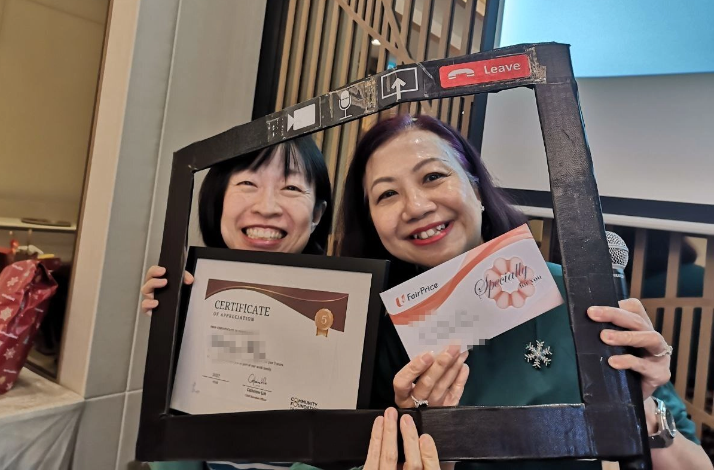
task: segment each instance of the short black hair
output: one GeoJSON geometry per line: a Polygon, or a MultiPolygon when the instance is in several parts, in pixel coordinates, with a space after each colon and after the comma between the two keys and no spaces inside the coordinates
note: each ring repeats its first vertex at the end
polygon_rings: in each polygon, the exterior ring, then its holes
{"type": "Polygon", "coordinates": [[[205,245],[209,247],[227,248],[221,233],[221,221],[224,197],[230,178],[234,173],[247,169],[254,171],[269,163],[277,152],[282,150],[286,178],[294,168],[301,168],[304,172],[307,182],[315,186],[316,208],[323,202],[326,204],[321,220],[311,235],[303,252],[309,254],[325,254],[328,237],[332,223],[332,212],[333,208],[331,186],[327,167],[322,154],[310,136],[304,136],[271,147],[246,154],[221,163],[211,167],[202,184],[199,195],[199,225],[205,245]]]}

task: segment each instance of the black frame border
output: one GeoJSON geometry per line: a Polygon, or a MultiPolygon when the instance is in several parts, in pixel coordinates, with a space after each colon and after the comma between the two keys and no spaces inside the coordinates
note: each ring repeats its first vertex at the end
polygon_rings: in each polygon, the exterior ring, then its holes
{"type": "Polygon", "coordinates": [[[255,461],[297,461],[315,464],[360,462],[366,455],[372,422],[380,410],[337,411],[317,410],[278,411],[200,416],[173,416],[168,413],[178,326],[178,311],[188,232],[194,173],[218,163],[297,137],[339,125],[406,102],[492,92],[518,87],[534,89],[545,146],[556,224],[563,261],[567,305],[574,337],[583,403],[579,405],[560,405],[517,407],[469,407],[404,410],[413,415],[420,431],[432,434],[444,460],[491,460],[592,458],[620,461],[622,469],[651,469],[641,389],[636,374],[612,369],[604,359],[625,350],[604,345],[598,334],[608,326],[590,321],[585,312],[590,305],[617,306],[598,193],[567,44],[547,43],[512,46],[460,57],[404,65],[358,81],[343,88],[229,130],[179,150],[174,155],[160,261],[167,271],[168,288],[156,293],[160,304],[152,320],[146,366],[137,454],[141,460],[224,459],[255,461]],[[443,89],[439,81],[439,67],[461,63],[507,57],[518,54],[527,55],[531,71],[528,77],[443,89]],[[389,74],[415,74],[417,89],[386,96],[381,87],[389,74]],[[336,104],[343,89],[348,91],[356,108],[347,119],[336,104]],[[305,108],[316,112],[314,120],[295,131],[296,112],[305,108]]]}
{"type": "MultiPolygon", "coordinates": [[[[191,246],[188,254],[186,270],[194,275],[198,259],[203,259],[242,262],[252,264],[264,264],[276,266],[284,266],[345,272],[358,272],[371,274],[371,280],[363,346],[362,360],[356,408],[361,409],[368,408],[371,396],[373,373],[373,366],[376,356],[376,348],[380,317],[384,310],[379,294],[386,288],[389,262],[385,260],[378,260],[341,257],[332,257],[316,255],[245,251],[219,248],[195,247],[191,246]]],[[[183,286],[182,298],[179,312],[182,325],[185,322],[192,286],[183,286]]],[[[182,326],[176,346],[179,351],[183,330],[182,326]]]]}

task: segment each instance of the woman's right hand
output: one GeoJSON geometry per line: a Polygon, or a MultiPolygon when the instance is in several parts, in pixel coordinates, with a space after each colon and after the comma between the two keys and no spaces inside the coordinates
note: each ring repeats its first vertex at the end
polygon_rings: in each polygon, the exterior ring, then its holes
{"type": "Polygon", "coordinates": [[[397,438],[400,430],[403,438],[405,461],[402,470],[440,470],[439,458],[433,438],[427,434],[419,436],[413,419],[408,415],[403,415],[397,428],[397,411],[393,408],[388,408],[382,416],[377,417],[373,425],[366,461],[363,470],[397,470],[398,449],[397,438]]]}
{"type": "Polygon", "coordinates": [[[459,354],[460,348],[459,344],[453,344],[437,355],[432,352],[425,353],[413,359],[397,373],[393,381],[396,405],[401,408],[410,408],[417,407],[414,399],[422,401],[427,400],[429,406],[457,406],[462,395],[469,373],[469,367],[464,363],[468,355],[468,351],[459,354]]]}
{"type": "MultiPolygon", "coordinates": [[[[145,282],[141,288],[141,292],[144,298],[141,303],[141,309],[143,313],[151,316],[152,310],[158,306],[158,300],[154,299],[154,290],[167,286],[167,281],[164,277],[166,270],[164,267],[154,265],[150,267],[145,278],[145,282]]],[[[184,274],[184,284],[189,285],[193,283],[194,279],[192,275],[185,271],[184,274]]]]}

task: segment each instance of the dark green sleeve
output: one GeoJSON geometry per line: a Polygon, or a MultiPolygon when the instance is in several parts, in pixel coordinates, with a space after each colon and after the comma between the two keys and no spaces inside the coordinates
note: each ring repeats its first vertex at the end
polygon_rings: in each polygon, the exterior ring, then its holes
{"type": "Polygon", "coordinates": [[[685,437],[689,440],[699,445],[701,444],[696,435],[696,431],[695,424],[689,418],[685,405],[678,395],[671,382],[657,388],[653,395],[663,401],[664,401],[667,408],[672,414],[676,424],[677,430],[685,437]]]}
{"type": "Polygon", "coordinates": [[[176,461],[174,462],[153,462],[149,464],[151,470],[203,470],[203,462],[197,461],[176,461]]]}

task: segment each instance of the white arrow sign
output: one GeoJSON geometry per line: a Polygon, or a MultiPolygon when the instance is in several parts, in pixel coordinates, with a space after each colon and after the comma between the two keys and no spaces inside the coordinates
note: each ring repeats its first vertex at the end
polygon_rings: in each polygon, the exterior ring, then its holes
{"type": "Polygon", "coordinates": [[[402,78],[397,77],[396,81],[392,84],[391,88],[394,89],[396,88],[396,92],[397,100],[401,100],[401,87],[406,85],[406,82],[401,79],[402,78]]]}

